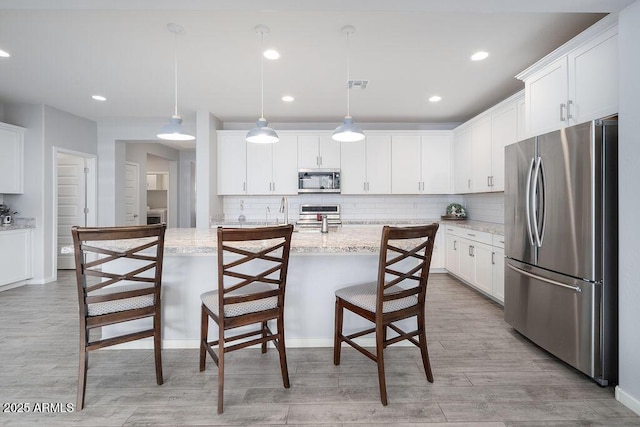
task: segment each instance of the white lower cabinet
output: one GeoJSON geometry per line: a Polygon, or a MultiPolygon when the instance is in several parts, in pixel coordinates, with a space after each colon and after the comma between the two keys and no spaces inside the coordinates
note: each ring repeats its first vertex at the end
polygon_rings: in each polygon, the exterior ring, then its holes
{"type": "Polygon", "coordinates": [[[3,286],[28,279],[32,277],[32,271],[31,260],[32,252],[31,248],[32,232],[29,228],[16,230],[0,231],[0,263],[0,288],[3,286]]]}
{"type": "Polygon", "coordinates": [[[445,268],[445,241],[444,234],[440,228],[437,234],[436,234],[430,267],[430,271],[433,271],[435,269],[441,269],[445,268]]]}
{"type": "Polygon", "coordinates": [[[502,303],[504,299],[504,240],[502,236],[448,225],[445,227],[445,267],[447,271],[472,286],[502,303]],[[503,247],[496,246],[501,242],[503,247]]]}

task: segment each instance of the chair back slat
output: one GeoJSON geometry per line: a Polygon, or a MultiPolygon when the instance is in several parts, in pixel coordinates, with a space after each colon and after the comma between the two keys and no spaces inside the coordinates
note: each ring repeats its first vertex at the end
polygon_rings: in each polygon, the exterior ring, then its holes
{"type": "Polygon", "coordinates": [[[435,223],[430,225],[407,227],[391,227],[386,225],[383,229],[378,274],[377,307],[376,314],[382,316],[384,302],[400,299],[417,294],[419,304],[424,302],[434,241],[439,225],[435,223]]]}
{"type": "Polygon", "coordinates": [[[284,304],[284,295],[293,225],[286,226],[264,227],[251,229],[225,228],[219,226],[217,231],[218,243],[218,287],[219,303],[221,307],[225,304],[232,304],[277,296],[280,304],[284,304]],[[256,283],[272,285],[273,289],[250,292],[246,291],[245,287],[256,283]]]}
{"type": "Polygon", "coordinates": [[[76,265],[76,271],[80,309],[83,316],[88,312],[88,304],[111,301],[147,294],[155,294],[159,299],[164,246],[165,223],[153,225],[118,227],[72,227],[76,265]],[[143,290],[129,294],[121,290],[123,284],[132,285],[143,290]]]}

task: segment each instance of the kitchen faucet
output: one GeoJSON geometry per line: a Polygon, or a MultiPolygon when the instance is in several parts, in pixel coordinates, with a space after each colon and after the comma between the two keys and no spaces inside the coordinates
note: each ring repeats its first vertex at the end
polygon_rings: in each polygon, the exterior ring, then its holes
{"type": "Polygon", "coordinates": [[[281,203],[280,207],[279,212],[284,214],[283,220],[283,224],[286,225],[288,224],[288,200],[286,196],[282,196],[281,203]]]}

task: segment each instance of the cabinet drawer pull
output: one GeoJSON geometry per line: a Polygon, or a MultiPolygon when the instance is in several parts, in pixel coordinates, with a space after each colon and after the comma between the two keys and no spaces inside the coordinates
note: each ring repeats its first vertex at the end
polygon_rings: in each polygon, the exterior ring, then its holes
{"type": "Polygon", "coordinates": [[[573,118],[571,112],[571,106],[573,103],[572,99],[567,102],[567,120],[571,119],[573,118]]]}
{"type": "Polygon", "coordinates": [[[495,265],[496,264],[495,259],[495,257],[496,253],[494,252],[492,252],[491,257],[491,261],[492,265],[495,265]]]}
{"type": "Polygon", "coordinates": [[[561,103],[560,106],[560,121],[566,121],[564,114],[564,110],[566,107],[567,106],[563,103],[561,103]]]}

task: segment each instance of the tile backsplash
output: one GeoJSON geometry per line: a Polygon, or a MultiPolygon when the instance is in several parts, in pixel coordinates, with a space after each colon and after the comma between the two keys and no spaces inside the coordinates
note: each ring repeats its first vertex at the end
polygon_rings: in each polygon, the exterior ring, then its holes
{"type": "MultiPolygon", "coordinates": [[[[352,195],[318,194],[296,195],[287,197],[289,206],[288,213],[289,221],[294,223],[298,218],[300,204],[340,204],[342,221],[401,220],[418,220],[425,219],[430,220],[439,218],[445,211],[446,207],[449,203],[455,202],[463,204],[468,210],[470,219],[498,223],[503,223],[503,193],[494,194],[460,195],[352,195]]],[[[236,221],[242,213],[249,222],[258,222],[267,221],[272,224],[283,219],[283,213],[279,212],[282,196],[223,196],[224,221],[236,221]]]]}

